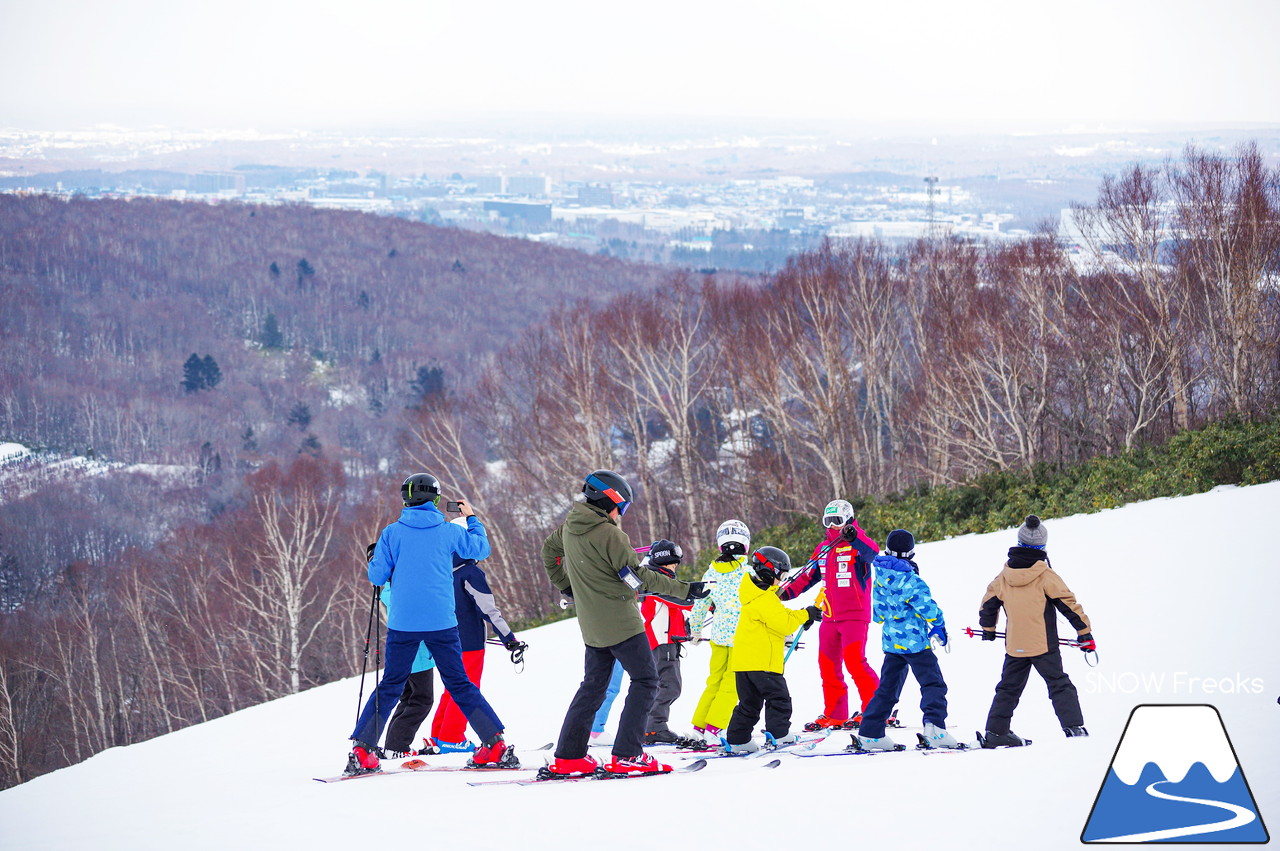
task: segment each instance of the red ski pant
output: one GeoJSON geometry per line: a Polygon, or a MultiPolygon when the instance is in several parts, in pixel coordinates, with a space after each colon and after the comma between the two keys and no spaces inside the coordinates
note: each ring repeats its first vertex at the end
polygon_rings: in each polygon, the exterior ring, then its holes
{"type": "MultiPolygon", "coordinates": [[[[448,691],[443,691],[432,723],[432,738],[442,742],[459,743],[465,740],[467,724],[467,719],[448,691]]],[[[468,679],[478,687],[480,683],[484,666],[485,649],[462,652],[463,663],[468,679]]]]}
{"type": "Polygon", "coordinates": [[[865,654],[869,625],[866,621],[843,621],[824,619],[819,626],[819,663],[824,699],[824,713],[828,718],[846,720],[850,718],[848,691],[843,669],[847,668],[857,689],[860,699],[858,711],[866,708],[880,683],[877,674],[867,661],[865,654]]]}

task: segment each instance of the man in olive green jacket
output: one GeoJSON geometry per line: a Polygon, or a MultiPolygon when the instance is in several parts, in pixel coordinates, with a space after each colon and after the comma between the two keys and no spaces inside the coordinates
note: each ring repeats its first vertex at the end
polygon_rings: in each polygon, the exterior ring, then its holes
{"type": "Polygon", "coordinates": [[[707,594],[703,583],[685,583],[639,565],[637,554],[620,526],[620,518],[630,504],[632,492],[628,482],[615,472],[600,469],[587,476],[581,500],[573,506],[563,524],[548,537],[542,548],[543,565],[551,582],[573,601],[586,648],[585,675],[564,719],[550,772],[566,776],[591,773],[600,765],[587,752],[592,719],[604,699],[615,659],[620,662],[631,679],[613,748],[613,758],[603,768],[616,774],[671,770],[643,752],[644,726],[658,688],[657,672],[636,601],[637,592],[653,593],[689,600],[707,594]]]}

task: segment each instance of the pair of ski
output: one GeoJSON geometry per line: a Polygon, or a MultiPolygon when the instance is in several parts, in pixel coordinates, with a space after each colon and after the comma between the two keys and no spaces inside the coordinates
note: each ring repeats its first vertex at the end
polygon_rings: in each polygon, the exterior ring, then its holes
{"type": "Polygon", "coordinates": [[[811,751],[828,738],[829,733],[810,737],[799,738],[793,742],[771,746],[766,746],[755,751],[745,753],[725,752],[721,750],[707,754],[703,759],[749,759],[765,757],[781,751],[792,751],[799,755],[801,751],[811,751]]]}
{"type": "Polygon", "coordinates": [[[538,769],[536,776],[514,779],[469,781],[468,786],[499,785],[516,785],[520,786],[539,785],[558,785],[568,783],[603,780],[609,781],[634,779],[697,772],[706,767],[707,763],[705,759],[700,759],[688,765],[665,772],[613,773],[601,768],[590,774],[563,776],[552,774],[546,766],[538,769]]]}
{"type": "MultiPolygon", "coordinates": [[[[817,754],[809,753],[796,753],[797,757],[805,758],[851,756],[876,756],[908,751],[907,745],[897,744],[891,750],[871,749],[863,746],[855,734],[852,743],[841,751],[817,754]]],[[[944,748],[930,745],[923,734],[916,733],[918,741],[913,750],[925,756],[968,753],[984,749],[982,733],[977,733],[977,743],[962,743],[956,748],[944,748]]],[[[1026,739],[1023,744],[1031,746],[1032,740],[1026,739]]]]}
{"type": "Polygon", "coordinates": [[[374,771],[350,775],[341,775],[330,777],[312,778],[318,782],[330,783],[374,777],[421,773],[469,771],[473,772],[490,771],[511,771],[530,770],[516,767],[485,768],[466,766],[447,766],[431,765],[418,758],[412,758],[393,768],[380,768],[374,771]]]}

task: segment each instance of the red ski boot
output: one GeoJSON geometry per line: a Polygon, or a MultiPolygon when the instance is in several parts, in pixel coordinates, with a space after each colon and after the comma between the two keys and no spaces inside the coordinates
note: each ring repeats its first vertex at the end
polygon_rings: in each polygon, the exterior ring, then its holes
{"type": "Polygon", "coordinates": [[[376,753],[376,749],[362,743],[353,741],[353,746],[348,758],[348,762],[343,774],[348,776],[376,772],[380,771],[380,761],[376,753]]]}
{"type": "Polygon", "coordinates": [[[646,753],[633,757],[626,757],[615,755],[605,766],[605,770],[612,774],[629,774],[664,773],[672,771],[672,766],[657,762],[653,756],[646,753]]]}
{"type": "Polygon", "coordinates": [[[549,773],[558,777],[564,777],[581,776],[594,774],[600,765],[596,759],[588,755],[581,758],[575,759],[554,758],[547,768],[549,773]]]}
{"type": "Polygon", "coordinates": [[[468,768],[490,769],[501,768],[519,768],[520,764],[513,749],[506,744],[500,732],[477,748],[467,764],[468,768]]]}

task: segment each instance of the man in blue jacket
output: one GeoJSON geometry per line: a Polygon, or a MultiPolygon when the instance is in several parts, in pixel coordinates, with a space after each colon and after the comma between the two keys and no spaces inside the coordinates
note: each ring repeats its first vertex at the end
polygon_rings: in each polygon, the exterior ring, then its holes
{"type": "Polygon", "coordinates": [[[437,507],[441,495],[438,479],[424,472],[408,477],[400,488],[405,507],[399,519],[382,530],[368,565],[368,578],[376,587],[392,580],[395,590],[389,605],[384,670],[381,682],[370,696],[350,738],[353,744],[345,774],[354,774],[380,770],[376,744],[409,675],[420,643],[427,645],[444,684],[483,744],[472,755],[469,768],[519,767],[514,751],[502,739],[503,724],[478,688],[468,679],[463,662],[454,603],[453,574],[454,553],[465,559],[484,559],[491,553],[486,532],[466,500],[457,500],[467,528],[447,522],[437,507]]]}

